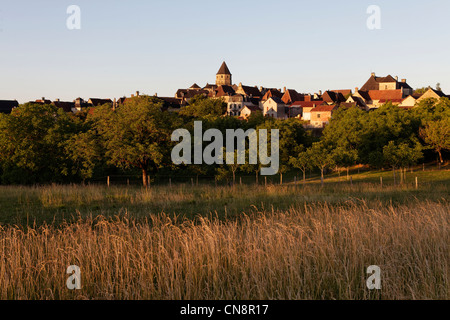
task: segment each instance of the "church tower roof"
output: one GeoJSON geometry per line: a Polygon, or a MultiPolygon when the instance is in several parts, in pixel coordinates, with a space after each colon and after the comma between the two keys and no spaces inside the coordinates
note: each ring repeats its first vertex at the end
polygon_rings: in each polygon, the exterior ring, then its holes
{"type": "Polygon", "coordinates": [[[231,75],[231,73],[227,65],[224,61],[217,74],[218,75],[231,75]]]}

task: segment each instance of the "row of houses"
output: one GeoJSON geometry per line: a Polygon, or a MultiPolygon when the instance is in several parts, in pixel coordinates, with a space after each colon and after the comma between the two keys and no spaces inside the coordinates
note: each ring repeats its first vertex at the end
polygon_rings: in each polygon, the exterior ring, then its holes
{"type": "MultiPolygon", "coordinates": [[[[341,107],[358,107],[364,110],[368,111],[378,108],[385,103],[389,102],[401,108],[412,108],[423,99],[447,97],[440,91],[429,88],[424,94],[415,94],[413,89],[408,85],[407,80],[391,76],[379,77],[374,72],[361,88],[338,90],[319,91],[318,93],[300,93],[294,89],[282,88],[284,89],[247,86],[241,83],[237,85],[232,83],[232,74],[224,61],[216,75],[216,84],[207,83],[203,88],[195,83],[187,89],[178,89],[173,97],[157,97],[163,101],[163,109],[175,112],[188,105],[193,98],[199,95],[224,101],[227,105],[227,115],[246,119],[256,112],[260,112],[265,116],[279,119],[298,118],[304,121],[310,128],[322,128],[328,124],[334,112],[341,107]]],[[[41,104],[52,104],[68,112],[76,113],[90,107],[96,107],[101,105],[110,104],[113,109],[119,107],[129,98],[125,97],[117,99],[105,99],[91,98],[87,100],[78,98],[71,102],[65,102],[58,99],[53,102],[44,98],[30,102],[41,104]]],[[[0,101],[0,112],[7,113],[19,105],[17,101],[0,101]]],[[[132,97],[141,95],[138,90],[132,97]]]]}
{"type": "Polygon", "coordinates": [[[227,105],[227,115],[245,119],[255,112],[262,112],[264,116],[280,119],[299,118],[306,122],[308,127],[317,128],[322,128],[327,125],[334,112],[341,107],[357,107],[367,111],[375,109],[388,102],[401,108],[412,108],[423,99],[447,97],[444,93],[430,88],[423,94],[415,94],[413,88],[408,84],[406,79],[390,76],[379,77],[374,72],[361,88],[320,91],[316,93],[300,93],[293,89],[268,88],[255,86],[246,86],[241,83],[237,85],[232,83],[232,74],[224,61],[216,76],[216,85],[208,84],[203,88],[196,84],[186,89],[179,89],[174,96],[185,105],[189,104],[190,99],[198,95],[202,95],[212,98],[221,98],[227,105]]]}
{"type": "MultiPolygon", "coordinates": [[[[87,109],[104,105],[109,105],[113,108],[121,107],[119,105],[123,105],[128,98],[124,97],[117,99],[110,99],[90,98],[86,100],[82,98],[78,98],[70,102],[66,101],[62,101],[59,99],[52,101],[43,97],[33,101],[28,102],[34,104],[38,104],[45,105],[43,104],[53,105],[61,109],[66,112],[71,113],[77,113],[87,109]]],[[[174,98],[162,98],[164,103],[163,108],[170,111],[176,111],[180,109],[181,105],[181,100],[174,98]]],[[[0,113],[11,113],[13,109],[19,106],[18,101],[14,100],[0,100],[0,113]]],[[[139,91],[137,91],[136,94],[131,94],[131,98],[140,95],[139,91]]]]}

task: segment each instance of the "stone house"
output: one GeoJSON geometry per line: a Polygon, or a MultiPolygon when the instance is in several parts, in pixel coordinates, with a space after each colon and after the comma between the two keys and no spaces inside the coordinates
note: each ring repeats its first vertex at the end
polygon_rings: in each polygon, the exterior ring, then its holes
{"type": "Polygon", "coordinates": [[[417,99],[417,103],[418,103],[426,99],[433,98],[438,100],[443,97],[447,97],[446,96],[442,91],[434,90],[436,89],[429,88],[424,94],[417,99]]]}
{"type": "Polygon", "coordinates": [[[263,115],[268,117],[272,117],[278,119],[285,119],[288,117],[287,112],[287,107],[285,103],[279,98],[275,97],[272,97],[267,100],[268,101],[262,102],[263,115]]]}
{"type": "Polygon", "coordinates": [[[235,94],[235,95],[229,97],[227,103],[227,115],[232,116],[241,116],[241,112],[245,106],[246,106],[250,107],[249,111],[255,108],[259,109],[257,100],[253,98],[239,94],[235,94]]]}
{"type": "Polygon", "coordinates": [[[338,109],[338,105],[321,105],[316,107],[311,110],[311,119],[310,123],[312,127],[317,128],[322,128],[326,126],[329,122],[332,117],[333,113],[338,109]]]}

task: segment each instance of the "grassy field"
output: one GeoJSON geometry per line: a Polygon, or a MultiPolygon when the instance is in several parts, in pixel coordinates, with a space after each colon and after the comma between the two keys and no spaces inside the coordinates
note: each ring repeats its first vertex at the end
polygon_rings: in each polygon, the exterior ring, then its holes
{"type": "Polygon", "coordinates": [[[0,299],[449,299],[449,270],[450,170],[408,173],[405,185],[394,187],[391,172],[368,172],[352,175],[352,183],[345,177],[331,176],[322,188],[319,181],[312,179],[306,184],[220,186],[183,184],[170,186],[154,186],[148,189],[123,186],[90,186],[0,187],[0,299]],[[366,268],[371,265],[379,265],[382,271],[382,291],[369,291],[366,287],[366,268]],[[82,290],[71,291],[66,288],[66,268],[70,265],[79,265],[82,273],[82,290]],[[414,184],[418,176],[419,188],[414,184]],[[381,187],[380,175],[384,182],[381,187]]]}

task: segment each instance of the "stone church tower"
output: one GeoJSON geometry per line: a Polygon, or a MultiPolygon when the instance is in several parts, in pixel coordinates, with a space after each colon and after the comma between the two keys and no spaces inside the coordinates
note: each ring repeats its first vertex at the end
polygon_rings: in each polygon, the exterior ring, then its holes
{"type": "Polygon", "coordinates": [[[216,76],[216,84],[217,86],[226,85],[231,86],[232,84],[232,75],[225,62],[224,61],[216,76]]]}

